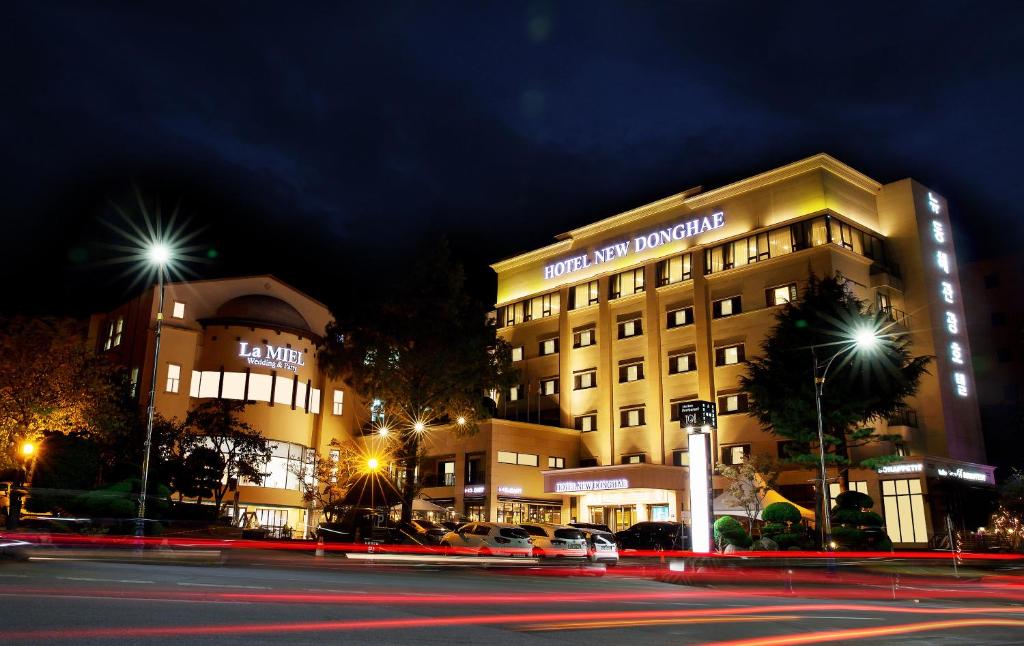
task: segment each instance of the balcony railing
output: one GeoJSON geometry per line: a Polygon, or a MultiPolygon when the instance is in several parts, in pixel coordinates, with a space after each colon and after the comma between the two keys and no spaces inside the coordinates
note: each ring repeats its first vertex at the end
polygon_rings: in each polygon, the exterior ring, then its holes
{"type": "Polygon", "coordinates": [[[907,330],[911,330],[911,316],[901,310],[891,306],[883,307],[878,311],[883,314],[886,319],[907,330]]]}
{"type": "Polygon", "coordinates": [[[903,408],[898,410],[888,418],[888,424],[890,427],[895,426],[904,426],[914,428],[918,428],[918,416],[917,411],[909,408],[903,408]]]}

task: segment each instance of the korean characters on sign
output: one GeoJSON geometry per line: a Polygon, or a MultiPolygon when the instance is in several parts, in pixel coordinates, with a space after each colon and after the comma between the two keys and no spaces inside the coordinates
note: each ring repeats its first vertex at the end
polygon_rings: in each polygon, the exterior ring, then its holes
{"type": "MultiPolygon", "coordinates": [[[[930,227],[932,240],[936,246],[934,260],[941,277],[938,288],[943,303],[949,306],[958,306],[958,294],[951,277],[954,259],[952,249],[949,243],[950,236],[945,224],[940,219],[932,219],[930,227]]],[[[953,364],[952,378],[955,391],[961,398],[969,395],[968,379],[966,371],[967,356],[960,339],[966,332],[963,328],[955,307],[949,307],[943,312],[944,324],[948,339],[947,345],[949,361],[953,364]]],[[[930,191],[927,195],[929,211],[936,215],[941,214],[941,203],[930,191]]]]}

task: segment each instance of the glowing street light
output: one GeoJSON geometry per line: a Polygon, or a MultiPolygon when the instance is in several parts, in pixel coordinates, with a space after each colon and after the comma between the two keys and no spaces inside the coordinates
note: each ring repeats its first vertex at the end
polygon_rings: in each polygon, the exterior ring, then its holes
{"type": "Polygon", "coordinates": [[[810,346],[813,362],[813,367],[819,448],[822,516],[822,524],[824,532],[823,547],[828,551],[835,550],[836,544],[832,539],[829,500],[829,491],[825,456],[822,405],[823,390],[827,373],[833,362],[841,355],[851,351],[867,351],[877,346],[880,342],[880,338],[876,330],[866,326],[854,331],[850,338],[839,351],[833,354],[825,364],[820,364],[816,352],[817,348],[836,345],[833,343],[827,343],[810,346]],[[823,369],[819,377],[819,371],[822,367],[823,369]]]}
{"type": "Polygon", "coordinates": [[[26,442],[21,445],[21,453],[24,459],[28,459],[32,457],[35,453],[37,447],[31,442],[26,442]]]}
{"type": "Polygon", "coordinates": [[[425,424],[420,421],[416,421],[412,429],[418,433],[423,432],[425,429],[425,424]]]}
{"type": "Polygon", "coordinates": [[[467,422],[466,418],[463,416],[459,416],[456,421],[459,426],[464,426],[467,422]]]}
{"type": "Polygon", "coordinates": [[[159,241],[154,243],[147,249],[146,254],[149,261],[153,264],[161,267],[167,264],[172,259],[172,252],[170,247],[165,243],[159,241]]]}
{"type": "Polygon", "coordinates": [[[372,457],[367,460],[367,467],[369,471],[374,472],[379,468],[379,462],[377,458],[372,457]]]}

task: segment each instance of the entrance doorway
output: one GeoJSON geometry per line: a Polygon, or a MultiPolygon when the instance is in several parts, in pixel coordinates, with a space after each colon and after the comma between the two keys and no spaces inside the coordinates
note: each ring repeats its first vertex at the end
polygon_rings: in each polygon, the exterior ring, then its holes
{"type": "Polygon", "coordinates": [[[595,523],[608,525],[612,531],[621,531],[627,529],[636,523],[636,509],[635,505],[624,505],[620,506],[593,506],[589,507],[591,522],[595,523]]]}

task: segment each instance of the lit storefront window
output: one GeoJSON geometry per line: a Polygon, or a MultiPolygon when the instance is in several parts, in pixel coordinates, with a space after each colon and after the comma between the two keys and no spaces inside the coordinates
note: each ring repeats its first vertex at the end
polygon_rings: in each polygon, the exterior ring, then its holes
{"type": "Polygon", "coordinates": [[[497,522],[520,524],[524,522],[533,522],[561,524],[561,505],[557,503],[546,504],[537,502],[499,500],[497,508],[497,522]]]}
{"type": "Polygon", "coordinates": [[[928,541],[924,504],[920,479],[902,479],[900,480],[885,480],[881,482],[884,514],[887,532],[893,543],[924,543],[928,541]]]}

